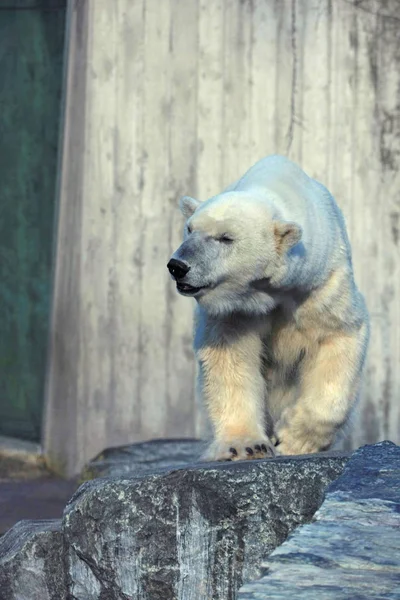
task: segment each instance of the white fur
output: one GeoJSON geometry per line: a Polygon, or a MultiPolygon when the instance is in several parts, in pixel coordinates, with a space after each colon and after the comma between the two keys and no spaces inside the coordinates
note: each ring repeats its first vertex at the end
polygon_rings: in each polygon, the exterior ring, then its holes
{"type": "Polygon", "coordinates": [[[181,200],[181,209],[187,219],[184,242],[172,256],[191,267],[182,283],[192,287],[198,303],[195,348],[200,365],[199,387],[209,412],[215,436],[206,457],[212,459],[260,457],[271,454],[273,432],[279,439],[279,452],[286,453],[314,452],[330,447],[339,428],[344,425],[356,399],[368,338],[368,316],[364,301],[354,282],[350,247],[342,214],[333,197],[324,186],[309,177],[296,165],[284,157],[272,156],[261,160],[227,190],[203,203],[187,197],[181,200]]]}

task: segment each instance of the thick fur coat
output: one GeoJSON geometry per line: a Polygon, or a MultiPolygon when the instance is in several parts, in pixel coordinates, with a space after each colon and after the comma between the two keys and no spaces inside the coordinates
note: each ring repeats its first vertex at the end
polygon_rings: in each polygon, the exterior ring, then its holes
{"type": "Polygon", "coordinates": [[[186,219],[184,240],[167,265],[181,294],[194,297],[197,302],[194,350],[200,365],[198,387],[207,408],[215,434],[205,457],[212,460],[255,458],[276,454],[303,454],[327,449],[333,444],[336,434],[345,424],[356,401],[369,337],[368,315],[364,300],[354,282],[350,246],[342,214],[333,197],[325,187],[309,177],[295,164],[282,156],[272,156],[261,160],[240,179],[220,194],[202,203],[185,196],[179,204],[186,219]]]}

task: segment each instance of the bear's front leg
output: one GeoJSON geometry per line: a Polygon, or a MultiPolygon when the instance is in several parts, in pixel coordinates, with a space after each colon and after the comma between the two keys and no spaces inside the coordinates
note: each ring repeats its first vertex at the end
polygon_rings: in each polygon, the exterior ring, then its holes
{"type": "Polygon", "coordinates": [[[229,339],[216,335],[215,328],[210,336],[206,335],[197,351],[197,355],[200,366],[199,385],[202,396],[207,408],[214,431],[214,438],[203,458],[207,460],[237,460],[270,457],[275,454],[274,446],[265,432],[265,384],[260,371],[260,365],[262,345],[259,335],[254,332],[247,332],[229,339]]]}
{"type": "Polygon", "coordinates": [[[321,342],[316,356],[303,361],[301,377],[302,382],[300,395],[294,406],[285,410],[277,427],[278,446],[277,453],[284,455],[307,454],[326,450],[331,446],[339,429],[344,425],[357,398],[361,372],[365,355],[368,334],[366,325],[360,331],[353,334],[336,334],[321,342]]]}

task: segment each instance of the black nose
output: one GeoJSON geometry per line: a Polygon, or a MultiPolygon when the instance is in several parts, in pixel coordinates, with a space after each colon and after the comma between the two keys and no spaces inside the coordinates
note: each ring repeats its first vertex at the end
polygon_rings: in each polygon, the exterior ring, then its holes
{"type": "Polygon", "coordinates": [[[183,279],[190,269],[190,267],[185,264],[185,263],[179,260],[175,259],[170,259],[170,260],[167,265],[167,267],[169,270],[172,276],[177,280],[183,279]]]}

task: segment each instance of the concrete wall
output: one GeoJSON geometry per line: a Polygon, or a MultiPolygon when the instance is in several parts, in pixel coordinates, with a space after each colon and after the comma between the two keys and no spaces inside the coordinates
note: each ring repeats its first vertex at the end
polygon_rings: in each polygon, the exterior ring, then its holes
{"type": "Polygon", "coordinates": [[[204,199],[227,185],[263,155],[276,152],[286,154],[331,188],[345,214],[353,247],[356,276],[371,311],[372,338],[359,416],[347,445],[355,446],[385,438],[400,442],[400,174],[400,58],[398,0],[353,2],[339,0],[70,0],[63,153],[61,166],[51,345],[49,354],[45,448],[53,464],[70,474],[105,446],[160,436],[191,436],[202,432],[203,420],[195,406],[191,341],[192,302],[177,296],[164,265],[180,240],[182,221],[175,204],[184,192],[204,199]]]}

